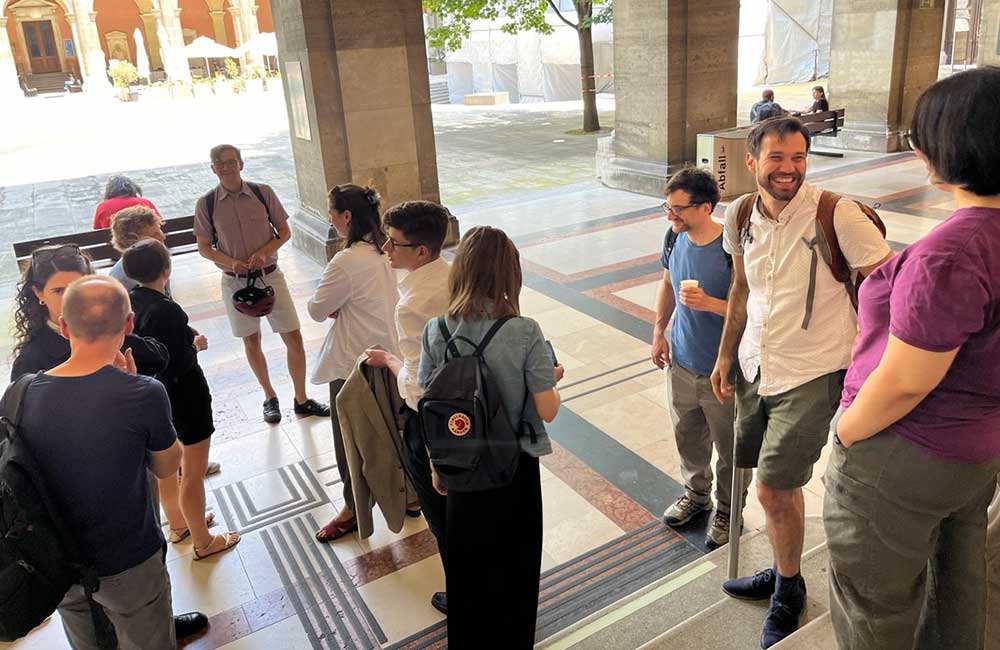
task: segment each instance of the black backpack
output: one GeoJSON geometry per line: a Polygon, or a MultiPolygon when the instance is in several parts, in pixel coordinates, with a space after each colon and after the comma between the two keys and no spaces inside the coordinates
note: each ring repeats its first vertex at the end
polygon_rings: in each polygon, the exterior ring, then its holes
{"type": "Polygon", "coordinates": [[[433,372],[418,406],[430,459],[445,487],[456,492],[469,492],[500,488],[510,484],[517,470],[521,451],[520,440],[526,428],[533,443],[537,438],[533,428],[522,422],[515,428],[509,420],[500,395],[498,386],[486,363],[484,353],[489,343],[499,330],[511,317],[499,318],[478,344],[462,336],[451,336],[444,316],[435,319],[446,346],[444,363],[433,372]],[[460,340],[473,348],[471,354],[461,355],[456,344],[460,340]]]}
{"type": "Polygon", "coordinates": [[[39,468],[29,451],[17,437],[22,401],[36,375],[30,374],[21,377],[9,387],[0,402],[0,532],[0,641],[13,641],[24,636],[52,614],[72,585],[82,582],[95,615],[95,604],[90,596],[99,588],[96,572],[83,566],[79,561],[79,553],[40,478],[39,468]]]}
{"type": "MultiPolygon", "coordinates": [[[[212,246],[216,247],[218,243],[218,239],[217,232],[214,225],[214,215],[216,199],[216,189],[214,188],[201,198],[205,201],[206,213],[207,217],[212,233],[212,246]]],[[[260,187],[257,183],[247,181],[246,183],[253,193],[263,205],[268,216],[268,219],[275,237],[279,236],[266,200],[260,187]]]]}

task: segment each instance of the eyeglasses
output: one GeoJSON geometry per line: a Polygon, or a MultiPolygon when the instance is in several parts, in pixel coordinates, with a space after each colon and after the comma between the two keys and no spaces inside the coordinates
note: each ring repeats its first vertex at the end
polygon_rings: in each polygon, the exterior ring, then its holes
{"type": "Polygon", "coordinates": [[[81,256],[81,251],[79,245],[75,244],[64,244],[56,247],[50,247],[37,249],[32,252],[31,261],[32,268],[36,268],[42,264],[51,263],[55,258],[70,255],[81,256]]]}
{"type": "Polygon", "coordinates": [[[906,143],[911,150],[917,150],[912,132],[908,130],[904,135],[906,143]]]}
{"type": "Polygon", "coordinates": [[[392,249],[399,248],[417,248],[422,244],[410,243],[404,243],[398,242],[391,237],[386,234],[386,240],[384,246],[392,249]]]}
{"type": "Polygon", "coordinates": [[[213,166],[222,168],[231,167],[237,167],[239,164],[239,160],[235,159],[230,160],[220,161],[213,161],[213,166]]]}
{"type": "Polygon", "coordinates": [[[665,202],[660,205],[661,210],[668,213],[671,213],[675,216],[680,216],[681,211],[689,208],[696,207],[701,204],[678,205],[676,206],[672,206],[667,202],[665,202]]]}

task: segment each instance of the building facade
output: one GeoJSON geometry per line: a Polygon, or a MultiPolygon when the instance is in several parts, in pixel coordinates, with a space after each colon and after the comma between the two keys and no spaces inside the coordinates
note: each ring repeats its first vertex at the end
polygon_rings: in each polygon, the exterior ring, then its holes
{"type": "Polygon", "coordinates": [[[173,47],[180,47],[203,35],[230,47],[238,47],[258,33],[273,31],[273,20],[268,0],[101,0],[3,0],[3,11],[0,15],[0,97],[13,96],[42,75],[72,75],[82,81],[86,90],[107,88],[106,63],[115,58],[137,63],[135,29],[140,30],[151,70],[163,70],[161,38],[167,38],[173,47]]]}

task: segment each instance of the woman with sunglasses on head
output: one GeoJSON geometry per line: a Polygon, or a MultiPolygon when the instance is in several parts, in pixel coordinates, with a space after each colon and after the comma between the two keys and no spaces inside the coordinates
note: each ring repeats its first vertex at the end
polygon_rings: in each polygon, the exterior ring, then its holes
{"type": "Polygon", "coordinates": [[[333,187],[328,197],[330,223],[344,242],[344,248],[330,260],[308,305],[309,314],[317,322],[334,321],[324,341],[312,379],[314,384],[329,383],[331,418],[338,471],[342,480],[345,505],[333,519],[316,532],[316,540],[323,542],[335,540],[357,529],[352,484],[336,404],[336,398],[359,357],[366,349],[378,346],[395,353],[398,347],[394,316],[398,293],[395,275],[382,248],[385,241],[379,210],[380,198],[373,188],[348,184],[333,187]]]}
{"type": "Polygon", "coordinates": [[[448,491],[432,464],[432,479],[438,492],[446,496],[448,646],[454,650],[467,650],[487,647],[508,650],[529,650],[534,646],[542,550],[542,501],[538,458],[553,451],[543,423],[555,420],[561,401],[555,384],[563,378],[564,368],[554,362],[538,322],[520,315],[519,300],[522,278],[518,249],[502,230],[483,225],[468,230],[458,247],[449,276],[449,305],[445,323],[452,338],[445,340],[437,318],[425,326],[417,382],[426,389],[433,374],[451,358],[445,351],[455,345],[465,356],[490,333],[499,319],[509,317],[499,328],[482,353],[500,395],[508,420],[517,431],[534,431],[520,438],[520,458],[512,481],[506,486],[478,491],[448,491]]]}
{"type": "MultiPolygon", "coordinates": [[[[47,370],[64,362],[70,355],[70,344],[59,332],[59,320],[61,315],[62,297],[67,285],[81,276],[94,274],[90,262],[75,244],[42,246],[33,252],[30,264],[25,270],[17,292],[15,318],[16,340],[11,375],[12,381],[25,374],[47,370]]],[[[152,376],[163,370],[169,360],[166,348],[156,340],[128,334],[121,350],[131,350],[139,374],[152,376]]]]}

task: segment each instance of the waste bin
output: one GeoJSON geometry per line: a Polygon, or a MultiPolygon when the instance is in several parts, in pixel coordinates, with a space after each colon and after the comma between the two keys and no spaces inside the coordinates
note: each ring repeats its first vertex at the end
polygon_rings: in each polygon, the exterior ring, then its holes
{"type": "Polygon", "coordinates": [[[747,168],[745,160],[746,148],[746,137],[752,127],[744,127],[697,134],[697,166],[712,171],[719,182],[721,199],[731,199],[756,190],[756,181],[751,171],[747,168]]]}

